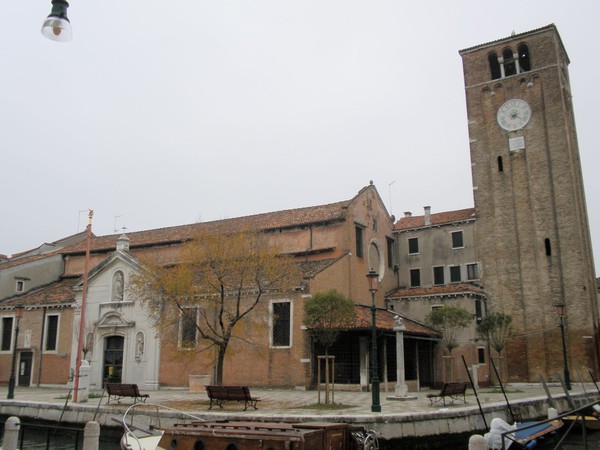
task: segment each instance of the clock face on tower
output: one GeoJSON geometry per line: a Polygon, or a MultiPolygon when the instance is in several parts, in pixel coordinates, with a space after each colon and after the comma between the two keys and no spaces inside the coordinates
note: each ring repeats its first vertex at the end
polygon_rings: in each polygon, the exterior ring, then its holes
{"type": "Polygon", "coordinates": [[[508,131],[513,131],[521,129],[529,122],[531,115],[531,109],[528,103],[521,99],[511,99],[504,103],[499,109],[497,115],[497,121],[501,128],[508,131]]]}

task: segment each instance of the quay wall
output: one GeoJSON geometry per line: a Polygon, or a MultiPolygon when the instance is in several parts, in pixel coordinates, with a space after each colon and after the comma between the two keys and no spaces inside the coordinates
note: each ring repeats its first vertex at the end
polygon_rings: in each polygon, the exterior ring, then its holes
{"type": "MultiPolygon", "coordinates": [[[[465,406],[444,407],[421,413],[335,414],[316,414],[291,412],[287,413],[279,411],[274,413],[256,411],[248,412],[214,412],[198,411],[189,413],[206,420],[241,420],[309,422],[345,422],[357,424],[377,431],[381,439],[385,440],[453,434],[483,432],[486,428],[476,401],[471,401],[465,406]]],[[[84,424],[92,420],[99,422],[101,426],[118,427],[127,406],[110,407],[87,404],[72,404],[63,405],[28,401],[0,400],[0,415],[15,416],[20,418],[39,419],[84,424]]],[[[553,397],[553,405],[549,404],[547,397],[537,397],[511,401],[511,407],[516,416],[524,420],[545,418],[549,407],[554,406],[560,413],[570,409],[566,396],[553,397]]],[[[181,412],[160,413],[160,422],[152,408],[137,409],[134,418],[134,424],[141,427],[156,426],[167,426],[190,418],[181,412]]],[[[499,417],[510,423],[512,419],[505,402],[483,404],[482,409],[488,425],[493,417],[499,417]]],[[[570,395],[576,407],[598,400],[599,396],[582,393],[570,395]]]]}

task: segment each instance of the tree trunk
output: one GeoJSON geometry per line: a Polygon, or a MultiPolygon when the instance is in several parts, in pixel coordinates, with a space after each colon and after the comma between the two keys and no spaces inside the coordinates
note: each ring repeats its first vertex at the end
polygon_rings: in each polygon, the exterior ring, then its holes
{"type": "Polygon", "coordinates": [[[222,385],[223,377],[223,365],[226,351],[226,347],[220,345],[219,350],[217,356],[216,370],[215,379],[215,384],[218,385],[222,385]]]}

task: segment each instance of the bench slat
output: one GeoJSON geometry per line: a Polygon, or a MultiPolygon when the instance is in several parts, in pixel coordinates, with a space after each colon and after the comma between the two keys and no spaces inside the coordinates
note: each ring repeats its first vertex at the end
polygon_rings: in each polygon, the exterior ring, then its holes
{"type": "Polygon", "coordinates": [[[466,405],[466,389],[469,383],[465,382],[451,382],[449,383],[445,383],[442,387],[439,394],[428,394],[427,397],[430,401],[430,405],[433,405],[438,402],[442,401],[445,407],[447,404],[447,398],[448,400],[449,404],[453,404],[455,400],[460,400],[462,395],[462,400],[466,405]]]}
{"type": "Polygon", "coordinates": [[[243,410],[247,410],[248,406],[251,406],[257,409],[257,403],[260,399],[252,397],[248,386],[220,386],[208,385],[206,388],[207,396],[209,397],[210,401],[209,409],[212,409],[213,404],[217,404],[221,409],[226,401],[243,401],[245,406],[243,410]]]}
{"type": "Polygon", "coordinates": [[[112,401],[116,401],[120,403],[122,397],[129,397],[134,399],[134,403],[140,401],[145,403],[148,398],[149,398],[149,394],[140,394],[137,384],[109,383],[105,384],[106,391],[108,394],[107,404],[112,401]]]}

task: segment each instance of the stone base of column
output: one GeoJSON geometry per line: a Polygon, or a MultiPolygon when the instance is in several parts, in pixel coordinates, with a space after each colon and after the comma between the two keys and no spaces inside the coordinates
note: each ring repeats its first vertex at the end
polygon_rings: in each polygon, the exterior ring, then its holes
{"type": "Polygon", "coordinates": [[[392,395],[394,396],[390,396],[386,397],[387,400],[400,401],[415,400],[419,397],[411,395],[402,396],[392,395]]]}

